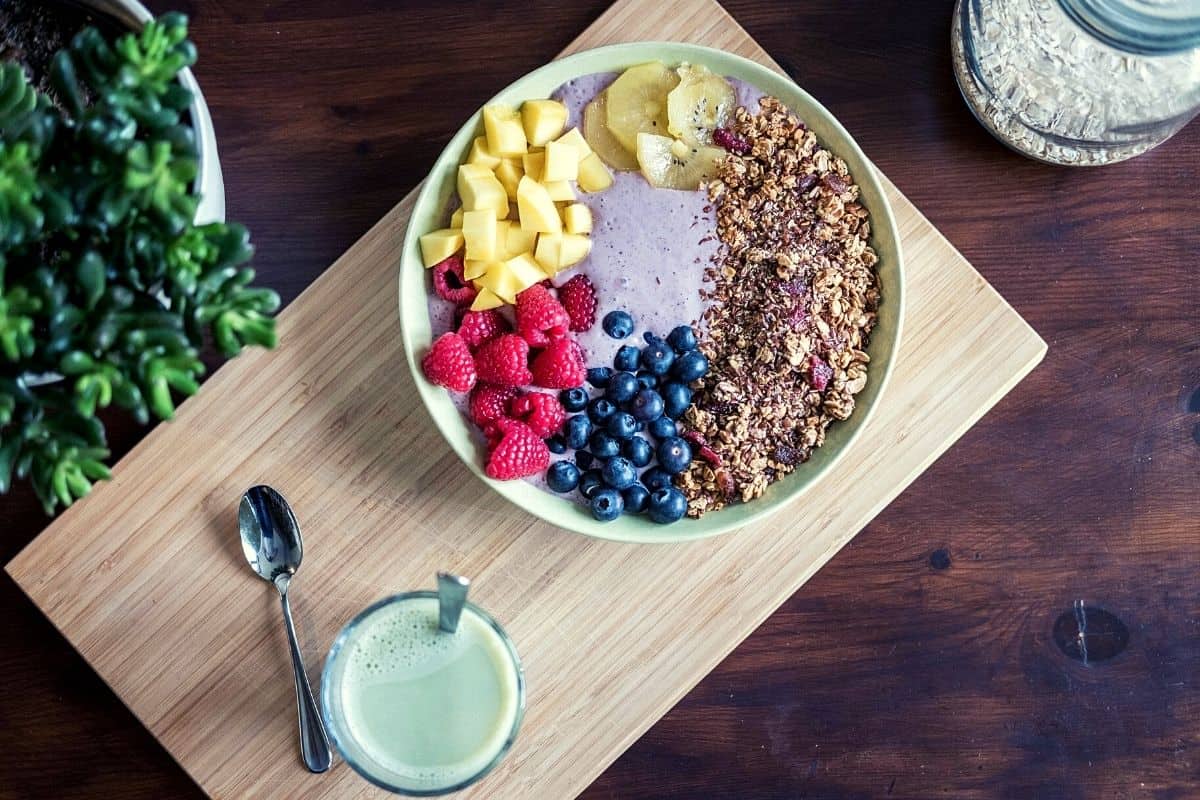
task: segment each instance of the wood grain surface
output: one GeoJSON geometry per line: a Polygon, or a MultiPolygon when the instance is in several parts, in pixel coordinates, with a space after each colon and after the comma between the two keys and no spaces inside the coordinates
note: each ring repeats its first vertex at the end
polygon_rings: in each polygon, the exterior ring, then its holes
{"type": "MultiPolygon", "coordinates": [[[[1130,163],[1094,171],[1060,171],[1012,157],[977,128],[955,95],[945,48],[948,4],[817,2],[794,4],[730,3],[733,13],[795,77],[843,120],[873,158],[1052,343],[1047,361],[585,792],[585,797],[1090,797],[1187,797],[1195,794],[1197,619],[1195,534],[1198,401],[1195,258],[1199,136],[1194,126],[1161,149],[1130,163]],[[1070,626],[1088,621],[1091,659],[1083,664],[1070,626]]],[[[197,70],[217,119],[233,214],[255,230],[265,277],[292,297],[416,182],[456,123],[499,85],[546,60],[601,12],[604,4],[523,4],[519,10],[347,2],[332,8],[318,3],[191,5],[203,60],[197,70]]],[[[0,696],[0,797],[195,797],[199,792],[12,584],[5,581],[0,592],[8,618],[0,653],[8,678],[0,696]]],[[[5,561],[45,525],[29,496],[19,492],[0,503],[5,561]]],[[[121,427],[113,438],[123,451],[142,433],[121,427]]]]}

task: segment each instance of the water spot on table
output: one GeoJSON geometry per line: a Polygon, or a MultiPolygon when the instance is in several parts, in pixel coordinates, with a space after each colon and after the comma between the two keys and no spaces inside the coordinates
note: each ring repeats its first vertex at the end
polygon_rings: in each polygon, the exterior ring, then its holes
{"type": "Polygon", "coordinates": [[[1101,608],[1087,605],[1083,600],[1077,600],[1071,609],[1064,612],[1056,619],[1053,630],[1053,638],[1056,644],[1065,655],[1086,665],[1101,663],[1110,660],[1119,654],[1128,646],[1129,630],[1122,620],[1112,613],[1101,608]]]}
{"type": "Polygon", "coordinates": [[[950,551],[946,548],[940,548],[932,552],[929,558],[929,563],[932,568],[936,570],[944,570],[950,567],[952,562],[950,551]]]}

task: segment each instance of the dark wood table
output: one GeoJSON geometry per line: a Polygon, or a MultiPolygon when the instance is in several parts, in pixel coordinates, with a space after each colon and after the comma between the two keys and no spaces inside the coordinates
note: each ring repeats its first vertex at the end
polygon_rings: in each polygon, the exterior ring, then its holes
{"type": "MultiPolygon", "coordinates": [[[[1200,796],[1200,246],[1200,123],[1141,159],[1101,169],[1057,169],[1021,159],[991,139],[971,118],[950,76],[948,0],[729,0],[730,11],[797,80],[841,118],[876,163],[1049,341],[1049,355],[1039,367],[597,781],[586,798],[977,798],[1180,798],[1200,796]],[[1078,647],[1080,622],[1086,627],[1087,660],[1078,647]]],[[[487,3],[290,0],[151,2],[188,11],[201,56],[197,70],[218,130],[231,216],[252,228],[262,280],[292,299],[421,178],[452,131],[496,89],[552,57],[605,8],[608,1],[487,3]]],[[[199,798],[199,790],[7,578],[0,580],[0,798],[199,798]]],[[[23,487],[0,501],[0,559],[9,560],[48,522],[23,487]]],[[[114,423],[111,442],[121,455],[146,431],[114,423]]]]}

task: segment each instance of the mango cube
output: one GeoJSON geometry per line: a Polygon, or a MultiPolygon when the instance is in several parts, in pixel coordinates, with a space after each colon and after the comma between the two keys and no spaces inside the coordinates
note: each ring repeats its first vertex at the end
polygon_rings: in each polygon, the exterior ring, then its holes
{"type": "Polygon", "coordinates": [[[464,215],[464,225],[462,231],[466,246],[465,259],[492,261],[498,259],[500,254],[497,244],[497,220],[494,214],[488,209],[466,211],[464,215]]]}
{"type": "Polygon", "coordinates": [[[536,181],[541,179],[543,172],[545,159],[545,155],[544,151],[528,152],[522,158],[524,174],[536,181]]]}
{"type": "Polygon", "coordinates": [[[521,228],[527,231],[561,233],[562,225],[558,210],[545,187],[526,175],[519,180],[517,198],[521,228]]]}
{"type": "Polygon", "coordinates": [[[481,260],[464,260],[464,278],[473,281],[482,277],[492,262],[481,260]]]}
{"type": "Polygon", "coordinates": [[[560,144],[571,144],[577,151],[579,162],[594,152],[578,128],[572,128],[557,139],[560,144]]]}
{"type": "Polygon", "coordinates": [[[503,186],[491,170],[476,164],[464,164],[459,167],[457,181],[457,190],[466,212],[489,209],[498,220],[508,215],[508,199],[503,186]]]}
{"type": "Polygon", "coordinates": [[[507,196],[510,200],[515,199],[517,186],[524,172],[521,160],[514,157],[502,158],[495,169],[495,175],[505,189],[507,196]]]}
{"type": "Polygon", "coordinates": [[[523,155],[527,150],[527,141],[520,117],[514,109],[501,103],[484,106],[482,113],[488,148],[493,155],[501,157],[523,155]]]}
{"type": "Polygon", "coordinates": [[[580,262],[590,253],[592,242],[590,238],[581,234],[566,233],[562,235],[559,259],[559,269],[564,269],[580,262]]]}
{"type": "Polygon", "coordinates": [[[593,221],[591,211],[586,205],[579,203],[573,203],[562,209],[562,217],[566,231],[573,234],[587,234],[591,232],[593,227],[593,221]]]}
{"type": "Polygon", "coordinates": [[[499,164],[501,159],[488,150],[486,137],[481,136],[475,138],[466,163],[475,164],[493,171],[499,164]]]}
{"type": "Polygon", "coordinates": [[[518,280],[504,262],[497,261],[489,264],[486,272],[476,283],[482,289],[489,290],[505,302],[510,304],[515,302],[516,294],[524,288],[520,286],[518,280]]]}
{"type": "Polygon", "coordinates": [[[526,231],[518,225],[509,225],[506,238],[505,249],[509,258],[525,252],[533,252],[535,248],[537,233],[532,231],[526,231]]]}
{"type": "Polygon", "coordinates": [[[586,156],[579,164],[578,186],[584,192],[591,193],[602,191],[612,185],[613,179],[611,174],[597,154],[593,152],[586,156]]]}
{"type": "Polygon", "coordinates": [[[568,142],[552,141],[547,144],[545,150],[544,168],[540,180],[544,183],[549,183],[561,181],[576,180],[578,175],[579,159],[578,152],[574,145],[568,142]]]}
{"type": "Polygon", "coordinates": [[[523,253],[502,263],[515,280],[518,287],[517,293],[544,280],[546,275],[530,253],[523,253]]]}
{"type": "Polygon", "coordinates": [[[487,288],[481,288],[469,309],[473,311],[482,311],[497,308],[504,305],[504,300],[487,288]]]}
{"type": "Polygon", "coordinates": [[[554,202],[571,202],[576,200],[576,195],[569,182],[565,180],[552,182],[541,182],[549,196],[554,202]]]}
{"type": "Polygon", "coordinates": [[[464,210],[461,206],[454,211],[451,217],[450,224],[451,228],[461,229],[464,211],[464,210]]]}
{"type": "Polygon", "coordinates": [[[534,258],[538,265],[548,276],[553,277],[559,270],[563,233],[543,233],[538,235],[534,258]]]}
{"type": "Polygon", "coordinates": [[[419,240],[424,266],[428,268],[448,258],[460,249],[464,244],[462,231],[450,228],[444,228],[422,235],[419,240]]]}
{"type": "Polygon", "coordinates": [[[529,144],[535,146],[542,146],[562,133],[568,118],[568,111],[564,104],[553,100],[539,99],[525,101],[521,108],[521,117],[525,133],[529,144]]]}

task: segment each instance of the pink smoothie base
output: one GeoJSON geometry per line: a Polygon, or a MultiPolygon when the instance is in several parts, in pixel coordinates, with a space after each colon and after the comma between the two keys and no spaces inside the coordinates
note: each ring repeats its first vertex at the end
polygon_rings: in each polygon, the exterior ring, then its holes
{"type": "MultiPolygon", "coordinates": [[[[610,366],[618,349],[626,343],[641,348],[647,331],[663,337],[679,324],[698,326],[707,305],[700,293],[706,282],[705,273],[718,249],[715,213],[704,190],[686,191],[653,188],[638,172],[615,172],[612,187],[595,194],[578,193],[580,201],[589,207],[593,215],[592,253],[578,265],[557,275],[553,282],[559,286],[575,274],[585,274],[595,287],[597,298],[597,321],[591,330],[576,335],[588,367],[610,366]],[[632,315],[636,326],[632,335],[622,341],[605,335],[601,322],[606,313],[620,309],[632,315]]],[[[617,73],[599,73],[576,78],[560,86],[551,96],[568,106],[568,128],[582,125],[582,109],[617,77],[617,73]]],[[[429,309],[433,339],[454,328],[454,305],[429,292],[429,309]]],[[[755,111],[762,93],[747,83],[731,78],[739,105],[755,111]]],[[[451,393],[455,404],[483,451],[484,438],[466,416],[467,395],[451,393]]],[[[544,475],[539,473],[524,480],[548,492],[544,475]]],[[[581,504],[586,502],[577,492],[560,496],[581,504]]],[[[552,460],[574,460],[570,449],[563,455],[552,455],[552,460]]],[[[602,393],[587,386],[593,395],[602,393]]]]}

